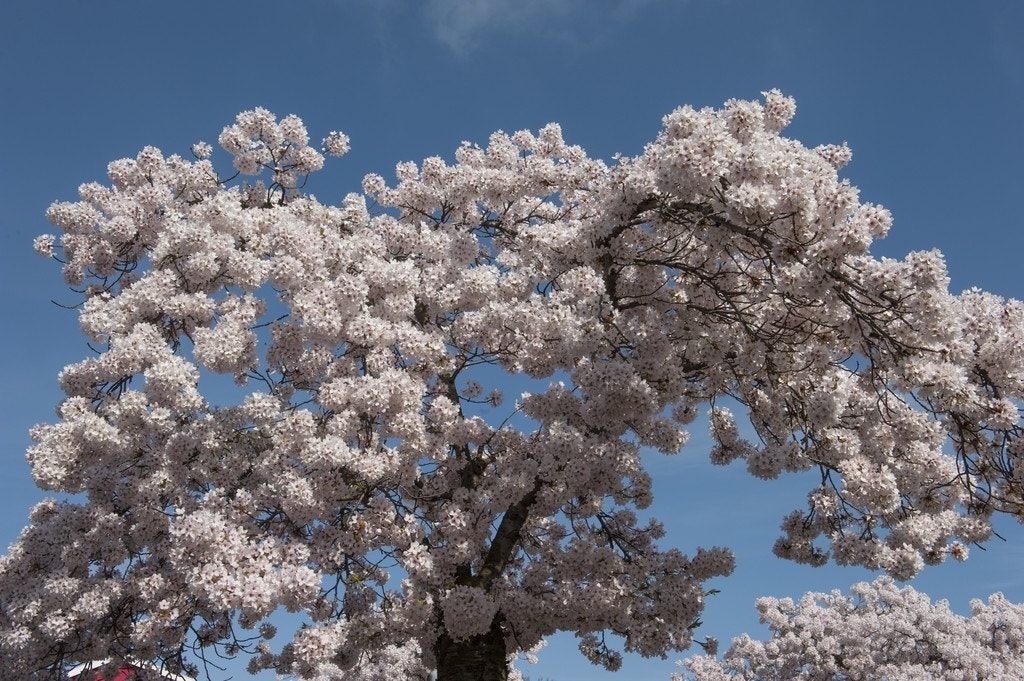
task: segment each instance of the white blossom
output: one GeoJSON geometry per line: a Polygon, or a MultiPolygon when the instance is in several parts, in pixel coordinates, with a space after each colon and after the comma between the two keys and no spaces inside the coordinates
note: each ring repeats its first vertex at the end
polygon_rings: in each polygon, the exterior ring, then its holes
{"type": "MultiPolygon", "coordinates": [[[[450,159],[398,163],[394,183],[372,174],[337,207],[303,193],[309,176],[350,146],[347,136],[332,131],[315,150],[302,120],[257,109],[241,113],[217,138],[241,177],[214,172],[209,144],[196,144],[192,161],[150,147],[108,166],[109,184],[82,184],[77,202],[55,203],[46,215],[61,236],[36,239],[35,250],[60,261],[65,281],[83,294],[79,324],[96,353],[63,369],[58,422],[35,427],[28,458],[39,486],[75,498],[40,503],[0,566],[0,677],[39,678],[79,661],[117,656],[201,664],[201,655],[248,655],[250,668],[303,678],[409,678],[437,668],[442,679],[478,648],[496,669],[560,631],[574,632],[589,660],[615,669],[624,651],[656,656],[691,646],[709,581],[733,571],[728,548],[677,550],[660,545],[662,525],[639,516],[652,502],[652,481],[639,456],[644,446],[672,455],[685,448],[696,415],[709,412],[714,464],[742,459],[750,473],[763,479],[819,468],[808,502],[783,518],[776,555],[808,564],[857,564],[906,578],[989,537],[993,513],[1024,514],[1019,408],[1024,394],[1024,305],[976,290],[953,296],[941,254],[921,251],[901,260],[873,258],[869,246],[889,230],[893,217],[836,174],[851,157],[846,145],[808,148],[780,134],[796,112],[794,101],[773,90],[761,102],[732,100],[721,109],[677,108],[641,154],[607,165],[566,141],[558,124],[463,144],[450,159]],[[306,626],[274,636],[266,620],[279,608],[301,613],[306,626]],[[502,401],[509,378],[525,379],[519,399],[502,401]],[[237,383],[225,391],[220,372],[237,383]]],[[[975,615],[996,643],[969,658],[994,669],[1018,641],[996,619],[1018,614],[998,599],[975,615]]],[[[778,632],[786,627],[793,604],[763,607],[778,632]]]]}
{"type": "Polygon", "coordinates": [[[908,587],[898,588],[891,579],[882,577],[873,582],[856,584],[848,597],[838,593],[809,593],[796,602],[790,599],[761,598],[756,604],[762,620],[772,631],[768,641],[756,641],[745,635],[735,639],[721,660],[713,653],[684,660],[688,675],[672,674],[674,681],[727,681],[731,679],[898,679],[929,681],[950,681],[966,679],[1015,679],[1024,676],[1024,606],[1009,603],[998,593],[985,602],[973,600],[971,618],[954,614],[945,600],[932,603],[926,595],[908,587]]]}

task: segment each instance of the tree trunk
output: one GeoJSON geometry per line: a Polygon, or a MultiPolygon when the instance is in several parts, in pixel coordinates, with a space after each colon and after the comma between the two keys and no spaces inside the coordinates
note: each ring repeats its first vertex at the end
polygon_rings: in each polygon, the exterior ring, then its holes
{"type": "Polygon", "coordinates": [[[504,636],[500,624],[500,616],[496,616],[488,632],[465,640],[454,641],[443,633],[435,646],[437,662],[437,681],[506,681],[508,676],[508,666],[504,636]]]}

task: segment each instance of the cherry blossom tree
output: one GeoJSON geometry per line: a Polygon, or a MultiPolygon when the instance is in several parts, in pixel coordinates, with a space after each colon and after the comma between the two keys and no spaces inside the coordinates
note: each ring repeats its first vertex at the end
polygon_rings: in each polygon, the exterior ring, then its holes
{"type": "Polygon", "coordinates": [[[398,165],[395,185],[373,174],[335,207],[303,191],[309,175],[349,148],[346,136],[334,132],[314,149],[301,119],[258,109],[240,114],[218,139],[235,164],[231,178],[216,173],[209,144],[196,144],[192,161],[151,148],[109,165],[109,185],[84,184],[78,202],[53,204],[47,217],[63,234],[38,238],[35,249],[62,262],[65,281],[82,296],[79,323],[95,354],[62,370],[59,422],[34,428],[28,457],[39,486],[73,496],[41,502],[0,566],[1,674],[51,676],[77,661],[133,657],[199,676],[223,656],[249,655],[249,666],[316,680],[391,669],[391,678],[506,679],[510,661],[558,631],[574,632],[587,659],[614,670],[624,650],[654,657],[691,646],[710,578],[730,574],[734,559],[725,547],[681,551],[660,546],[661,524],[637,519],[653,500],[640,448],[679,453],[699,412],[709,411],[715,464],[743,459],[752,474],[769,480],[789,471],[821,471],[807,504],[784,519],[775,553],[798,562],[864,565],[903,578],[989,537],[992,513],[1024,513],[1018,402],[1024,395],[1024,316],[1021,304],[975,290],[952,296],[940,253],[919,251],[900,261],[873,258],[868,247],[888,231],[892,218],[837,175],[851,155],[845,146],[806,147],[779,134],[796,111],[793,101],[772,90],[760,101],[729,101],[721,110],[679,108],[640,155],[607,164],[564,142],[559,126],[492,136],[485,148],[464,143],[452,164],[439,158],[398,165]],[[747,417],[755,437],[742,438],[734,411],[747,417]],[[502,394],[513,378],[525,386],[520,395],[502,394]],[[278,635],[281,621],[302,622],[278,635]]]}
{"type": "MultiPolygon", "coordinates": [[[[684,663],[695,681],[802,679],[812,681],[887,679],[891,681],[953,681],[1024,678],[1024,606],[1007,602],[1000,593],[991,596],[987,603],[974,599],[971,618],[954,614],[944,600],[933,604],[926,595],[908,586],[899,589],[890,577],[880,577],[873,582],[856,584],[849,595],[816,593],[807,594],[796,604],[790,599],[761,598],[756,604],[762,620],[772,631],[771,639],[762,643],[745,636],[735,639],[722,661],[710,656],[692,657],[684,663]]],[[[683,675],[673,675],[674,681],[682,681],[683,675]]]]}

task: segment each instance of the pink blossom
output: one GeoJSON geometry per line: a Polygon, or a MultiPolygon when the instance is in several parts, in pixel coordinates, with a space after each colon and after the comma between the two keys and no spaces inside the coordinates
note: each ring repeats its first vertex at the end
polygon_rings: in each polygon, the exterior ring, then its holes
{"type": "MultiPolygon", "coordinates": [[[[976,290],[953,296],[941,254],[921,251],[899,260],[873,258],[869,246],[889,230],[893,217],[836,174],[851,157],[846,146],[806,147],[779,134],[796,112],[794,101],[773,90],[761,102],[732,100],[720,109],[678,108],[640,155],[606,164],[566,141],[560,126],[491,135],[484,146],[465,142],[453,155],[397,164],[394,183],[372,174],[337,207],[304,193],[310,175],[350,147],[347,136],[333,131],[316,150],[301,119],[258,109],[241,113],[217,138],[242,178],[222,182],[201,142],[190,160],[151,147],[108,166],[109,184],[85,183],[76,202],[55,203],[46,214],[60,235],[35,240],[38,253],[61,260],[64,280],[83,295],[79,324],[97,353],[64,367],[57,423],[34,427],[28,458],[39,486],[78,498],[41,503],[0,565],[0,676],[7,678],[101,657],[250,656],[250,668],[305,678],[408,678],[436,668],[442,677],[475,649],[484,649],[494,670],[560,631],[573,632],[588,659],[614,670],[624,651],[659,656],[691,646],[709,582],[733,571],[728,548],[678,550],[662,545],[663,527],[638,513],[652,504],[652,480],[640,457],[643,446],[673,455],[685,447],[697,414],[708,413],[714,464],[740,460],[760,479],[817,467],[816,485],[783,520],[775,554],[798,562],[862,565],[905,579],[989,537],[993,513],[1024,513],[1019,409],[1024,393],[1024,305],[976,290]],[[274,636],[266,620],[280,608],[300,613],[306,626],[274,636]],[[510,377],[529,386],[516,400],[501,400],[510,377]]],[[[778,640],[736,643],[725,664],[838,665],[823,652],[859,617],[891,626],[883,609],[813,594],[799,605],[765,600],[760,607],[778,640]],[[814,630],[822,649],[802,644],[805,620],[823,613],[830,624],[814,630]]],[[[949,632],[971,632],[957,655],[930,633],[926,644],[963,667],[1000,672],[1019,649],[1016,607],[997,598],[964,623],[887,582],[857,587],[860,603],[898,602],[949,632]]],[[[886,660],[862,637],[847,644],[846,665],[891,664],[891,678],[939,673],[925,661],[886,660]]],[[[711,679],[733,672],[704,657],[691,668],[711,679]]]]}

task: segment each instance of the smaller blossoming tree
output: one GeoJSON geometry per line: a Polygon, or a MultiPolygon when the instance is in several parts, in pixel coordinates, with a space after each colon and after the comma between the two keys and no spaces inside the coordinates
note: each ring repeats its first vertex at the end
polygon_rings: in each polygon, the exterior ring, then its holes
{"type": "Polygon", "coordinates": [[[955,681],[992,679],[1009,680],[1024,679],[1024,605],[1010,603],[1000,594],[992,595],[986,603],[976,599],[971,603],[972,615],[966,618],[951,611],[946,601],[931,602],[927,596],[908,586],[900,588],[889,577],[880,577],[873,582],[856,584],[848,597],[838,593],[808,593],[797,603],[790,599],[761,598],[756,604],[762,622],[770,626],[771,638],[761,643],[745,635],[736,639],[720,661],[708,655],[689,658],[683,664],[690,674],[673,674],[673,680],[716,681],[753,681],[786,680],[818,681],[886,679],[890,681],[955,681]]]}

